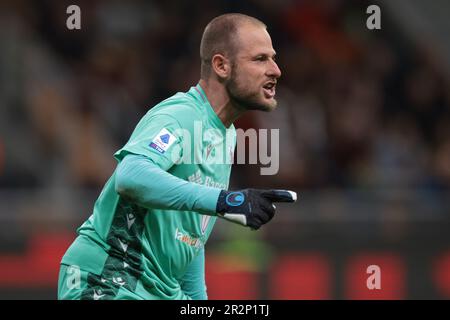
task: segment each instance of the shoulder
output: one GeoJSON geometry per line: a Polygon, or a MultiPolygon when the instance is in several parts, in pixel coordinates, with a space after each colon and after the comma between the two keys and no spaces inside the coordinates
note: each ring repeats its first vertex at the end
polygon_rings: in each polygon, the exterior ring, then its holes
{"type": "Polygon", "coordinates": [[[150,115],[155,114],[165,114],[170,115],[175,117],[188,116],[190,117],[201,116],[200,108],[194,98],[188,94],[180,92],[172,96],[161,102],[153,108],[148,112],[150,115]]]}
{"type": "Polygon", "coordinates": [[[185,93],[180,92],[164,100],[148,111],[145,117],[149,119],[156,118],[165,118],[172,119],[176,122],[182,127],[189,127],[196,121],[202,121],[203,115],[200,108],[198,104],[193,97],[185,93]]]}

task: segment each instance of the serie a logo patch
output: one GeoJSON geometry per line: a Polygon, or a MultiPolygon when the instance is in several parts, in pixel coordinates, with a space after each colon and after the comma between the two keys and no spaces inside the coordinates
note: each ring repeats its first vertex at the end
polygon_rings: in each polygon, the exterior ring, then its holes
{"type": "Polygon", "coordinates": [[[149,145],[150,147],[151,148],[162,154],[175,142],[176,138],[165,128],[163,128],[155,137],[149,145]]]}

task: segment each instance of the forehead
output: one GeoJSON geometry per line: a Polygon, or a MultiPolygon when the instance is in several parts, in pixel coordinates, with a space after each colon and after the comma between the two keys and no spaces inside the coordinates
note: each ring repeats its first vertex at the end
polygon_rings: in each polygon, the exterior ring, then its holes
{"type": "Polygon", "coordinates": [[[254,55],[264,53],[270,55],[274,54],[275,52],[272,46],[271,38],[269,34],[265,28],[261,26],[257,26],[250,24],[243,24],[238,30],[237,36],[238,44],[238,55],[254,55]]]}

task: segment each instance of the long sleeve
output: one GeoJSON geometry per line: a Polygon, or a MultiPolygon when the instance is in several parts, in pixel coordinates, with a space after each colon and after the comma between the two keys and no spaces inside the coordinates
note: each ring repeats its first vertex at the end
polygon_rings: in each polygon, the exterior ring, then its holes
{"type": "Polygon", "coordinates": [[[217,188],[209,187],[189,182],[174,176],[162,169],[149,158],[141,155],[129,154],[119,163],[116,171],[115,182],[115,190],[122,196],[146,208],[151,208],[194,211],[204,214],[215,215],[217,202],[221,189],[217,188]]]}

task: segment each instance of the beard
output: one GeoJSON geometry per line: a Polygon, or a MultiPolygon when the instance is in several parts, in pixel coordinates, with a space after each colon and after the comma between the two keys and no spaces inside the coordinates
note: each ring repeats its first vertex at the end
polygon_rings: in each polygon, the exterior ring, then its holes
{"type": "Polygon", "coordinates": [[[227,80],[225,84],[225,88],[233,104],[234,104],[240,108],[247,110],[256,110],[263,111],[267,112],[272,111],[277,107],[277,102],[275,99],[267,100],[261,95],[261,89],[252,91],[238,81],[236,71],[236,67],[234,66],[231,73],[230,79],[227,80]]]}

